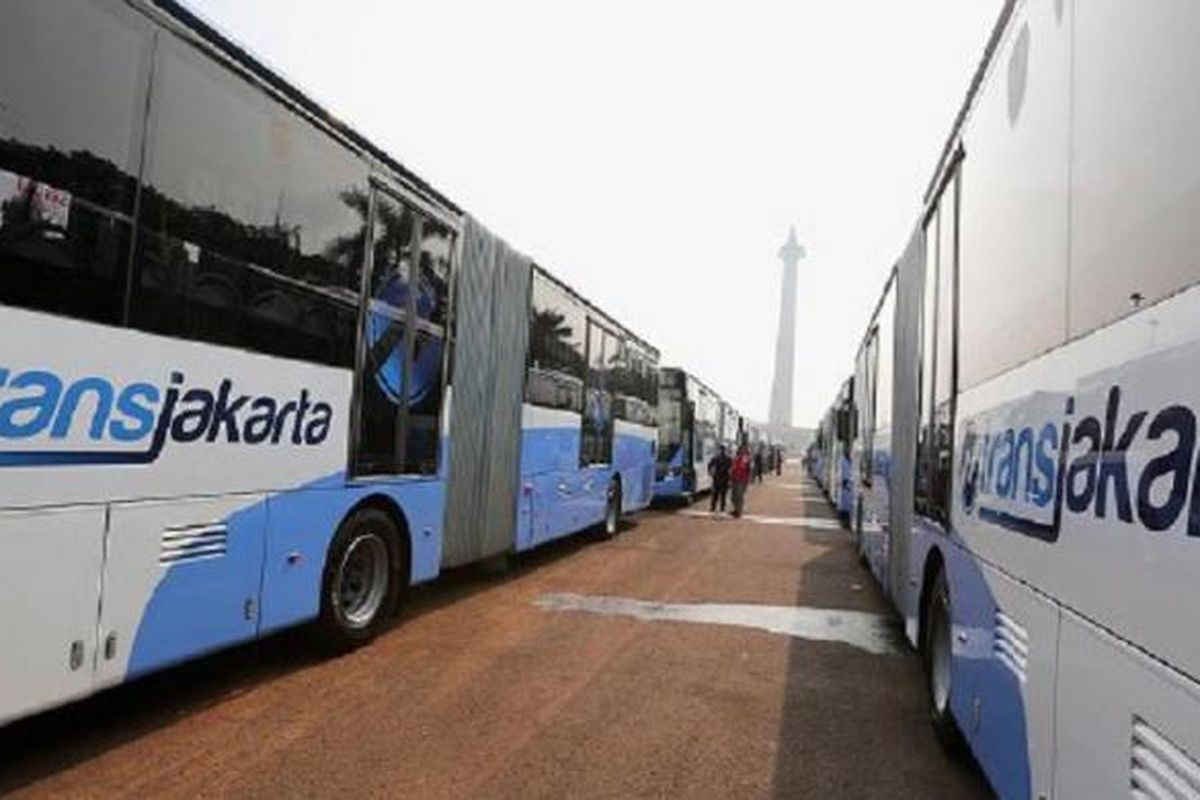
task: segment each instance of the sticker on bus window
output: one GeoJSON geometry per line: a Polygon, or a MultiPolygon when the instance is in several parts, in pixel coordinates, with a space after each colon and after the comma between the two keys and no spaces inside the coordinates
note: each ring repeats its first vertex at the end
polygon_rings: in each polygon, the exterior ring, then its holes
{"type": "Polygon", "coordinates": [[[54,238],[60,238],[68,228],[71,200],[70,193],[47,184],[34,181],[24,176],[0,170],[0,229],[21,225],[31,225],[42,229],[44,233],[54,238]]]}

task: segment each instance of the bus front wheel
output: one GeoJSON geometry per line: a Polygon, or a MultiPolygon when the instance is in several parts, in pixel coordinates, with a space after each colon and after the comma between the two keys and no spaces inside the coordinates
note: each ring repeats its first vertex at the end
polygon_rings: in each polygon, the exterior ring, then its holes
{"type": "Polygon", "coordinates": [[[395,605],[398,589],[398,532],[390,516],[379,508],[365,508],[354,513],[344,521],[333,538],[327,557],[322,584],[321,609],[316,628],[319,641],[328,648],[337,651],[350,650],[371,640],[379,633],[395,605]]]}
{"type": "Polygon", "coordinates": [[[938,740],[948,753],[957,754],[963,751],[963,738],[951,711],[951,700],[953,685],[952,609],[949,588],[944,570],[938,570],[931,586],[923,623],[925,635],[925,670],[927,678],[927,700],[932,724],[938,740]]]}

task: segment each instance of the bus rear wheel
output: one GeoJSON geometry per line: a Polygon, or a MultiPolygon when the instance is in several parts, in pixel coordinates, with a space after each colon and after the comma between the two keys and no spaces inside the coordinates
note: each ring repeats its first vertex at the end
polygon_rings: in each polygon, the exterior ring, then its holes
{"type": "Polygon", "coordinates": [[[621,523],[622,499],[621,484],[615,480],[609,487],[606,508],[603,531],[604,538],[611,538],[619,534],[621,523]]]}
{"type": "Polygon", "coordinates": [[[924,656],[927,691],[927,701],[932,725],[939,742],[948,753],[956,755],[964,750],[963,738],[951,711],[951,700],[953,685],[952,609],[949,588],[944,570],[938,570],[930,589],[923,622],[925,647],[924,656]]]}
{"type": "Polygon", "coordinates": [[[368,642],[379,633],[395,605],[398,589],[398,530],[389,515],[379,509],[367,508],[354,513],[343,522],[334,537],[328,552],[322,584],[321,607],[316,629],[320,643],[333,651],[347,651],[368,642]]]}

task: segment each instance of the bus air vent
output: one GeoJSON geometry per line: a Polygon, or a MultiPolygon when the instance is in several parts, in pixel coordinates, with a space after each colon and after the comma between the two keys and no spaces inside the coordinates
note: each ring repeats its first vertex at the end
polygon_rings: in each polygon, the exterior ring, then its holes
{"type": "Polygon", "coordinates": [[[1134,716],[1132,725],[1130,786],[1131,796],[1137,800],[1189,800],[1200,796],[1200,763],[1156,730],[1142,718],[1134,716]]]}
{"type": "Polygon", "coordinates": [[[226,552],[228,531],[224,524],[203,524],[172,527],[164,530],[161,541],[160,564],[171,565],[187,562],[223,557],[226,552]]]}
{"type": "Polygon", "coordinates": [[[996,659],[1010,671],[1021,683],[1025,683],[1029,649],[1028,631],[1013,618],[998,609],[995,615],[995,626],[993,646],[993,652],[996,659]]]}

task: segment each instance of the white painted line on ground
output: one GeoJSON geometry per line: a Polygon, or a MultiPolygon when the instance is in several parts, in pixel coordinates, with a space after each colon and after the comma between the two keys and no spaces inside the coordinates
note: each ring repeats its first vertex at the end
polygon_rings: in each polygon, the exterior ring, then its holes
{"type": "MultiPolygon", "coordinates": [[[[840,530],[841,526],[837,519],[825,517],[781,517],[750,514],[744,514],[740,519],[746,521],[769,525],[777,525],[810,528],[816,530],[840,530]]],[[[687,516],[712,519],[735,519],[730,515],[725,513],[686,509],[678,513],[687,516]]]]}
{"type": "Polygon", "coordinates": [[[644,621],[659,621],[709,624],[750,628],[806,640],[841,642],[877,655],[893,654],[899,652],[883,615],[849,610],[746,604],[691,603],[665,603],[610,596],[583,595],[572,593],[556,593],[541,596],[534,603],[539,608],[556,611],[573,611],[612,616],[625,616],[644,621]]]}

